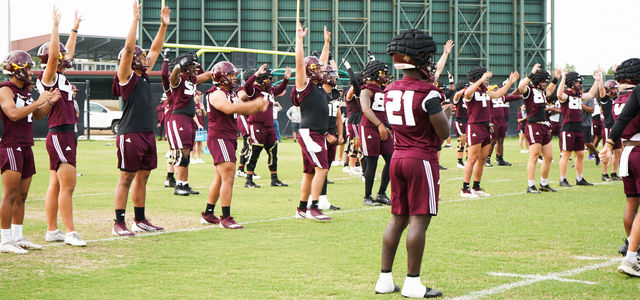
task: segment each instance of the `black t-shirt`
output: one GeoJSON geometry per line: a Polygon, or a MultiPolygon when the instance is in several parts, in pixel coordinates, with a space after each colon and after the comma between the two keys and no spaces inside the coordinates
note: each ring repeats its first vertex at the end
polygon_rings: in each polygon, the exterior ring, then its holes
{"type": "Polygon", "coordinates": [[[613,126],[614,122],[613,118],[612,109],[613,103],[615,99],[610,98],[607,94],[604,98],[598,99],[598,102],[601,107],[601,113],[604,118],[605,127],[609,129],[613,126]]]}
{"type": "Polygon", "coordinates": [[[291,95],[292,103],[296,106],[300,106],[301,118],[300,128],[307,128],[322,134],[326,133],[328,129],[329,107],[328,108],[329,96],[320,84],[316,85],[309,80],[306,87],[300,91],[294,88],[291,95]]]}
{"type": "Polygon", "coordinates": [[[114,86],[118,86],[117,95],[122,97],[123,103],[123,112],[122,117],[119,123],[119,135],[132,132],[150,132],[154,131],[157,122],[156,117],[156,106],[152,98],[151,93],[150,81],[148,75],[144,72],[142,76],[138,76],[134,73],[126,84],[120,84],[116,75],[114,79],[114,86]]]}

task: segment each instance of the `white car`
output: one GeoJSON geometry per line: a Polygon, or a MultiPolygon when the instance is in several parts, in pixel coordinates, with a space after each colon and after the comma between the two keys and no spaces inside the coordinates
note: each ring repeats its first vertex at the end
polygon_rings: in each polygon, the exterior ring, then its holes
{"type": "MultiPolygon", "coordinates": [[[[91,129],[111,129],[114,134],[117,134],[119,121],[122,117],[122,111],[113,111],[98,103],[90,102],[89,107],[90,121],[90,125],[91,129]]],[[[84,123],[85,129],[87,126],[87,121],[85,117],[84,123]]]]}

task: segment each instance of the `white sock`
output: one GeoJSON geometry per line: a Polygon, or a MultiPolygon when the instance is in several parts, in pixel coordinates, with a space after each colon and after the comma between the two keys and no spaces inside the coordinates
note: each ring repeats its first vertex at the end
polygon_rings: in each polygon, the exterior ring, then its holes
{"type": "Polygon", "coordinates": [[[184,182],[180,180],[176,180],[176,185],[183,185],[184,183],[184,182]]]}
{"type": "Polygon", "coordinates": [[[375,288],[376,292],[381,293],[390,293],[394,291],[395,287],[395,285],[393,281],[392,274],[391,272],[385,273],[381,272],[375,288]]]}
{"type": "Polygon", "coordinates": [[[576,179],[577,181],[581,181],[583,178],[582,174],[578,175],[577,175],[576,179]]]}
{"type": "Polygon", "coordinates": [[[401,293],[403,296],[415,298],[423,298],[426,292],[426,288],[421,282],[419,277],[406,277],[401,293]]]}
{"type": "Polygon", "coordinates": [[[627,251],[625,260],[626,259],[629,262],[633,263],[637,263],[638,262],[637,257],[637,252],[635,252],[627,251]]]}
{"type": "Polygon", "coordinates": [[[55,234],[59,232],[59,229],[57,229],[53,231],[47,231],[48,234],[55,234]]]}
{"type": "Polygon", "coordinates": [[[548,179],[544,178],[541,178],[540,183],[543,187],[544,186],[548,185],[548,179]]]}
{"type": "Polygon", "coordinates": [[[13,239],[17,241],[22,239],[23,238],[22,231],[22,225],[16,224],[11,224],[12,233],[13,239]]]}
{"type": "Polygon", "coordinates": [[[4,244],[5,243],[11,242],[13,240],[12,237],[12,230],[10,229],[0,229],[0,237],[1,241],[0,242],[4,244]]]}
{"type": "Polygon", "coordinates": [[[564,176],[560,176],[560,181],[562,181],[566,180],[566,177],[564,176]]]}
{"type": "Polygon", "coordinates": [[[535,186],[535,180],[528,180],[528,186],[530,187],[535,186]]]}

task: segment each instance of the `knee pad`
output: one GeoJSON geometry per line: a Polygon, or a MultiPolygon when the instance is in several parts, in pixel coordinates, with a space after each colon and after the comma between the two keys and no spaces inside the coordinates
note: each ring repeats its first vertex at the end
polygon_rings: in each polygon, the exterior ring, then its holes
{"type": "Polygon", "coordinates": [[[269,145],[264,148],[266,149],[268,156],[268,166],[271,172],[272,171],[277,171],[277,159],[278,161],[277,155],[278,143],[273,144],[275,145],[269,145]]]}
{"type": "Polygon", "coordinates": [[[180,151],[173,149],[169,151],[169,156],[167,160],[167,163],[172,165],[176,165],[179,158],[177,157],[179,156],[178,153],[180,151]]]}
{"type": "Polygon", "coordinates": [[[180,155],[179,166],[184,167],[188,167],[190,162],[190,156],[186,156],[181,153],[183,152],[180,152],[180,155]]]}
{"type": "Polygon", "coordinates": [[[465,148],[465,146],[464,146],[460,143],[458,143],[457,148],[457,152],[464,152],[465,148]]]}

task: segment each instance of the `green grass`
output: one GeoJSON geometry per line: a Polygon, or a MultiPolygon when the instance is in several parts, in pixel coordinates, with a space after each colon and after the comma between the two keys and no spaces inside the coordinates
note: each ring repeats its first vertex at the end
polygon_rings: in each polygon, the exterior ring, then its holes
{"type": "MultiPolygon", "coordinates": [[[[77,230],[90,244],[82,249],[56,245],[21,256],[0,254],[0,298],[88,298],[115,299],[140,297],[171,298],[370,298],[381,299],[400,298],[399,294],[374,297],[373,290],[380,266],[381,237],[390,215],[388,208],[369,209],[362,207],[363,183],[357,178],[344,174],[338,167],[331,169],[330,178],[337,183],[329,186],[329,199],[343,210],[331,215],[335,220],[325,224],[292,218],[299,198],[301,171],[299,146],[287,140],[279,147],[280,178],[291,185],[286,188],[269,188],[265,156],[260,159],[257,173],[266,178],[257,180],[262,189],[244,189],[244,180],[236,179],[231,214],[246,227],[239,231],[223,230],[217,227],[125,239],[108,240],[113,222],[113,193],[118,175],[114,142],[82,141],[78,147],[78,181],[74,199],[74,211],[77,230]]],[[[492,276],[490,272],[529,275],[557,273],[603,263],[615,257],[623,233],[622,218],[625,202],[621,183],[602,184],[592,187],[565,188],[554,194],[526,195],[526,154],[520,154],[516,139],[506,139],[505,158],[514,166],[486,168],[482,185],[493,197],[457,202],[463,170],[455,168],[454,148],[442,150],[442,164],[450,169],[441,172],[441,198],[439,215],[433,219],[427,234],[427,242],[421,275],[424,283],[443,291],[446,297],[457,297],[507,284],[521,282],[526,278],[492,276]],[[574,256],[605,257],[601,260],[578,260],[574,256]]],[[[617,273],[617,263],[562,278],[597,283],[591,284],[546,280],[492,294],[490,299],[555,298],[581,299],[586,298],[629,299],[640,296],[640,281],[617,273]]],[[[210,155],[203,156],[207,164],[191,165],[190,184],[203,194],[180,198],[162,186],[165,174],[164,151],[159,151],[160,167],[150,176],[147,199],[147,214],[153,222],[166,227],[168,231],[204,228],[198,221],[206,202],[207,187],[214,176],[210,155]]],[[[48,181],[48,159],[43,142],[36,142],[34,149],[37,167],[27,205],[24,234],[34,242],[44,243],[45,223],[43,200],[48,181]]],[[[406,250],[402,240],[393,272],[397,284],[402,285],[406,268],[406,250]]],[[[600,182],[600,169],[591,161],[585,161],[585,177],[592,182],[600,182]]],[[[558,151],[554,140],[555,159],[550,176],[551,187],[558,187],[558,151]]],[[[130,224],[133,214],[130,200],[126,220],[130,224]]],[[[568,171],[570,183],[575,181],[575,170],[568,171]]],[[[165,149],[166,143],[160,142],[157,149],[165,149]]]]}

